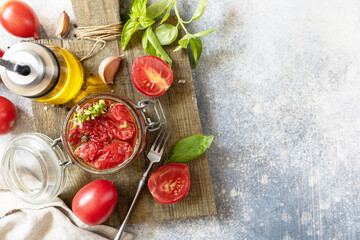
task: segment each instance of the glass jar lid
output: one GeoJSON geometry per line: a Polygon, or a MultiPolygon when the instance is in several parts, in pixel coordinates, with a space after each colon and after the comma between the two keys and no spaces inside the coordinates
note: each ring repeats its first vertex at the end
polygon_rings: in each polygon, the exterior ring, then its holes
{"type": "Polygon", "coordinates": [[[19,135],[10,141],[5,150],[1,163],[1,172],[5,182],[9,189],[25,201],[34,204],[41,204],[51,200],[61,193],[65,185],[67,174],[66,168],[68,160],[62,151],[60,147],[54,144],[53,140],[45,135],[38,133],[27,133],[19,135]]]}

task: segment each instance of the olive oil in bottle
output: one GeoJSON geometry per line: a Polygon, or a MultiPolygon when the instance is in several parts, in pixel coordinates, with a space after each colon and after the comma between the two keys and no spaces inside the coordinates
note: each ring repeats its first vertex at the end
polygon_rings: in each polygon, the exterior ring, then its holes
{"type": "Polygon", "coordinates": [[[66,50],[55,46],[46,46],[39,44],[26,42],[17,44],[8,49],[0,61],[0,65],[3,66],[0,70],[1,77],[6,87],[13,92],[19,95],[33,99],[37,101],[56,105],[66,103],[75,97],[79,92],[83,83],[84,77],[83,69],[81,63],[73,54],[66,50]]]}

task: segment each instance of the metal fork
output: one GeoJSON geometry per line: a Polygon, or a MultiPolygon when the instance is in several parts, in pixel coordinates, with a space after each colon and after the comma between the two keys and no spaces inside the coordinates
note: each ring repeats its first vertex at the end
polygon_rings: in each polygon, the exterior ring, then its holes
{"type": "Polygon", "coordinates": [[[124,220],[114,240],[119,240],[129,219],[135,205],[145,184],[151,168],[153,164],[160,161],[166,145],[168,140],[170,136],[170,133],[167,133],[166,130],[162,129],[161,130],[159,134],[155,140],[147,156],[150,162],[148,168],[144,174],[143,174],[142,178],[139,183],[137,191],[132,203],[124,220]]]}

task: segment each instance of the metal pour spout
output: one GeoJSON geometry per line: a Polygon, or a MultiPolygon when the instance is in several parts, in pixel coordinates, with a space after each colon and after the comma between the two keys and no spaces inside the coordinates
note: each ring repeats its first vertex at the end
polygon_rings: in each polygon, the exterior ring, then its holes
{"type": "Polygon", "coordinates": [[[25,65],[15,64],[9,61],[5,60],[1,58],[0,59],[0,66],[2,66],[11,71],[17,72],[19,74],[25,76],[29,75],[31,72],[31,70],[29,66],[25,65]]]}

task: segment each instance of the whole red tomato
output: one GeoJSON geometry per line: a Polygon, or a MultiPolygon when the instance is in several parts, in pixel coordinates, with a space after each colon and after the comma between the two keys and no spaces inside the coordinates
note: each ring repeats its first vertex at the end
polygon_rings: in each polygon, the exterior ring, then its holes
{"type": "Polygon", "coordinates": [[[16,108],[14,104],[9,100],[1,96],[0,97],[0,135],[3,135],[8,133],[11,132],[15,125],[17,119],[18,113],[16,108]]]}
{"type": "Polygon", "coordinates": [[[186,196],[188,192],[190,187],[190,183],[189,166],[185,164],[179,163],[170,163],[164,165],[158,169],[153,172],[149,179],[148,183],[148,187],[151,193],[156,201],[162,204],[171,204],[179,201],[186,196]]]}
{"type": "Polygon", "coordinates": [[[24,38],[33,37],[37,40],[39,38],[37,33],[39,26],[39,22],[38,18],[36,14],[30,6],[25,3],[21,1],[15,0],[11,0],[4,3],[0,8],[0,22],[4,29],[10,33],[15,36],[24,38]]]}
{"type": "Polygon", "coordinates": [[[89,225],[97,225],[103,223],[111,214],[114,210],[116,206],[118,198],[118,194],[114,182],[105,180],[96,180],[82,187],[75,196],[72,202],[72,209],[75,215],[81,220],[85,223],[89,225]]]}

